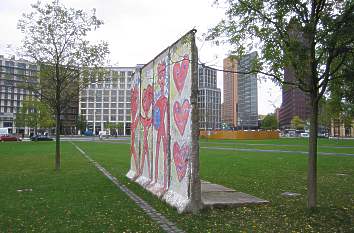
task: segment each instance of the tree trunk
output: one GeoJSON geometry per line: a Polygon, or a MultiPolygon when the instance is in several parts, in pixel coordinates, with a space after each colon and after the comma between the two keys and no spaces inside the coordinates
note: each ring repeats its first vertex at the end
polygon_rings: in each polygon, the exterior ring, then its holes
{"type": "Polygon", "coordinates": [[[60,146],[60,115],[62,114],[58,113],[56,115],[56,147],[55,164],[55,168],[56,170],[60,170],[61,165],[61,161],[60,146]]]}
{"type": "Polygon", "coordinates": [[[60,88],[61,84],[59,74],[59,66],[57,62],[56,67],[56,146],[55,165],[55,170],[60,170],[61,164],[60,142],[60,131],[61,119],[60,121],[61,113],[61,103],[60,96],[61,98],[60,91],[61,91],[60,88]]]}
{"type": "Polygon", "coordinates": [[[317,94],[315,93],[311,93],[310,95],[311,101],[311,105],[312,111],[310,121],[310,132],[309,143],[308,166],[308,182],[307,186],[308,190],[308,208],[312,209],[316,207],[317,199],[317,145],[318,123],[318,107],[317,94]]]}

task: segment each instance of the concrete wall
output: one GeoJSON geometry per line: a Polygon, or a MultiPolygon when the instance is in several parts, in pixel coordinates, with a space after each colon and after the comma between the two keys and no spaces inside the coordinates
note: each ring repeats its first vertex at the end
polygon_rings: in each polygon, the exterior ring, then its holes
{"type": "Polygon", "coordinates": [[[171,205],[177,208],[179,212],[189,211],[193,205],[192,196],[193,188],[191,188],[193,181],[191,175],[192,161],[200,161],[192,159],[192,155],[199,156],[198,151],[193,151],[192,140],[192,105],[191,101],[192,89],[192,56],[194,49],[194,35],[195,31],[191,31],[171,46],[166,49],[150,62],[137,71],[132,84],[131,116],[132,121],[131,128],[131,168],[126,176],[135,181],[171,205]]]}

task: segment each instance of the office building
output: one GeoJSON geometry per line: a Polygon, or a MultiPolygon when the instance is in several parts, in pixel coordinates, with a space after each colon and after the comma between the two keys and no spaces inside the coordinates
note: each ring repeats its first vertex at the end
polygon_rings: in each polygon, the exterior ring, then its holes
{"type": "Polygon", "coordinates": [[[199,92],[198,101],[200,129],[210,130],[215,129],[220,129],[221,125],[221,90],[217,86],[217,71],[209,66],[199,65],[198,74],[198,86],[199,92]]]}
{"type": "MultiPolygon", "coordinates": [[[[291,128],[291,121],[295,115],[304,121],[308,120],[310,116],[311,112],[311,107],[309,103],[310,100],[308,95],[296,87],[292,86],[283,85],[282,92],[282,102],[279,113],[279,126],[283,129],[287,128],[291,128]]],[[[284,80],[287,82],[295,82],[295,76],[294,72],[292,68],[286,67],[284,70],[284,80]]]]}
{"type": "Polygon", "coordinates": [[[237,69],[238,61],[230,57],[223,59],[223,71],[224,69],[223,76],[223,110],[222,117],[223,115],[222,122],[234,127],[237,126],[237,111],[238,95],[238,91],[237,86],[238,88],[237,79],[237,69]]]}
{"type": "Polygon", "coordinates": [[[130,124],[131,120],[130,111],[131,108],[130,103],[130,90],[132,75],[135,70],[135,67],[113,67],[109,68],[109,75],[103,80],[95,83],[91,83],[88,87],[81,91],[80,96],[79,112],[87,120],[87,129],[93,131],[96,135],[102,130],[107,130],[106,123],[112,123],[116,124],[121,123],[123,124],[123,130],[118,134],[125,135],[130,135],[130,124]]]}
{"type": "MultiPolygon", "coordinates": [[[[16,133],[15,122],[16,114],[19,110],[22,105],[22,101],[28,97],[35,97],[34,93],[30,91],[23,88],[24,82],[39,82],[37,75],[39,70],[38,66],[27,61],[22,59],[16,60],[14,56],[12,58],[8,59],[0,55],[0,128],[8,128],[10,133],[16,133]]],[[[24,129],[19,129],[17,133],[24,133],[24,129]]]]}
{"type": "MultiPolygon", "coordinates": [[[[310,100],[308,95],[296,87],[292,86],[283,85],[282,92],[282,103],[279,114],[279,124],[281,129],[291,128],[291,121],[295,115],[304,121],[308,120],[310,116],[311,112],[310,100]]],[[[294,19],[291,19],[289,23],[288,34],[301,43],[305,45],[308,44],[302,30],[294,19]]],[[[292,83],[296,83],[295,71],[292,66],[284,67],[284,81],[292,83]]],[[[304,80],[306,82],[310,80],[304,80]]]]}
{"type": "Polygon", "coordinates": [[[246,55],[241,58],[238,65],[238,69],[239,73],[237,79],[238,90],[237,121],[237,125],[242,129],[253,129],[258,128],[258,105],[257,82],[257,74],[254,73],[250,74],[244,74],[248,72],[252,69],[252,64],[257,55],[256,51],[251,53],[246,55]]]}
{"type": "Polygon", "coordinates": [[[223,122],[240,129],[254,129],[258,127],[258,109],[257,78],[257,74],[245,74],[251,70],[252,63],[258,54],[254,52],[241,57],[239,61],[230,57],[224,59],[224,71],[223,75],[224,87],[224,93],[223,122]]]}
{"type": "Polygon", "coordinates": [[[337,119],[333,119],[331,120],[329,136],[336,137],[354,137],[354,119],[352,119],[351,123],[350,121],[344,122],[343,120],[337,119]]]}

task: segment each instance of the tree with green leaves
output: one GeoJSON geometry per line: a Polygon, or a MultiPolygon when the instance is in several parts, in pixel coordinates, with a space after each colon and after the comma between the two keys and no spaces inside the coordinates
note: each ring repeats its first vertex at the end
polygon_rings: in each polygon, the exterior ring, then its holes
{"type": "Polygon", "coordinates": [[[108,122],[105,124],[105,128],[109,129],[111,134],[115,135],[119,135],[121,134],[124,127],[124,123],[122,122],[120,122],[116,123],[108,122]]]}
{"type": "Polygon", "coordinates": [[[299,116],[294,116],[291,120],[291,126],[293,129],[302,130],[304,129],[305,125],[304,119],[303,121],[299,116]]]}
{"type": "Polygon", "coordinates": [[[278,127],[278,122],[276,117],[275,114],[269,114],[265,116],[261,123],[261,129],[270,130],[279,128],[278,127]]]}
{"type": "Polygon", "coordinates": [[[320,100],[319,105],[319,117],[318,119],[319,125],[326,129],[327,133],[329,131],[331,123],[332,116],[330,107],[329,103],[328,98],[324,97],[320,100]]]}
{"type": "Polygon", "coordinates": [[[87,127],[87,123],[86,119],[84,115],[79,115],[76,121],[76,126],[79,131],[80,129],[80,132],[84,132],[85,131],[87,127]]]}
{"type": "Polygon", "coordinates": [[[354,118],[354,53],[348,59],[349,66],[344,68],[337,74],[337,78],[332,82],[329,85],[328,91],[329,95],[328,102],[330,113],[332,119],[338,119],[342,122],[347,126],[351,125],[354,118]]]}
{"type": "Polygon", "coordinates": [[[317,141],[319,102],[329,84],[335,80],[337,74],[345,67],[352,69],[347,58],[353,54],[354,48],[354,2],[350,0],[337,1],[333,0],[295,0],[291,1],[269,0],[228,0],[226,4],[226,18],[210,31],[208,39],[212,39],[219,43],[220,39],[229,42],[235,49],[231,52],[238,57],[253,50],[259,50],[259,55],[249,73],[256,73],[264,75],[283,85],[295,86],[299,88],[309,96],[311,109],[308,166],[308,208],[316,208],[317,198],[317,141]],[[293,71],[295,77],[291,80],[284,80],[283,71],[286,66],[293,71]]]}
{"type": "Polygon", "coordinates": [[[63,113],[67,107],[70,100],[77,95],[79,90],[84,87],[91,81],[95,81],[105,75],[104,69],[102,68],[105,64],[106,56],[109,52],[107,42],[102,42],[93,44],[85,38],[90,31],[95,30],[104,23],[96,17],[95,9],[90,13],[66,7],[57,0],[50,3],[43,4],[40,2],[32,5],[32,12],[22,16],[18,23],[18,27],[24,35],[22,50],[23,56],[31,61],[35,62],[41,66],[41,70],[39,74],[40,81],[38,85],[28,80],[26,88],[27,88],[41,96],[41,100],[46,102],[52,109],[55,115],[56,121],[56,144],[55,169],[59,170],[61,165],[60,152],[60,132],[61,118],[63,113]]]}
{"type": "Polygon", "coordinates": [[[27,99],[22,102],[22,107],[18,110],[20,111],[16,114],[16,118],[15,121],[16,127],[26,127],[33,128],[36,135],[38,129],[40,128],[44,128],[44,129],[53,127],[55,125],[54,122],[53,114],[49,107],[43,102],[40,101],[36,99],[28,98],[30,99],[27,99]]]}
{"type": "Polygon", "coordinates": [[[118,131],[118,135],[123,135],[124,134],[123,129],[124,131],[124,123],[123,122],[119,122],[116,124],[116,128],[118,131]]]}

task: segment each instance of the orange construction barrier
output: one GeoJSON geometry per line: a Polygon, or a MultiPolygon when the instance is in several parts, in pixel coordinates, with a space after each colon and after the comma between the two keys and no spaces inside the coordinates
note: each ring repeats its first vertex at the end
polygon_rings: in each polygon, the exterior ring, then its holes
{"type": "Polygon", "coordinates": [[[279,139],[279,132],[277,131],[238,131],[218,130],[212,130],[208,131],[202,130],[200,132],[200,136],[201,138],[210,139],[248,139],[246,140],[255,139],[279,139]]]}

